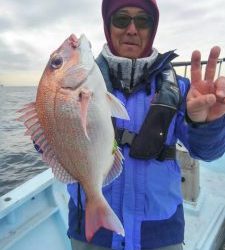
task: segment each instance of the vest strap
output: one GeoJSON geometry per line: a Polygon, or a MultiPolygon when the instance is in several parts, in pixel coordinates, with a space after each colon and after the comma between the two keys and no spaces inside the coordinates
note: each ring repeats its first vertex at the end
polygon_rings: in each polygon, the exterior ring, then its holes
{"type": "Polygon", "coordinates": [[[175,160],[176,158],[176,146],[174,145],[171,146],[165,145],[164,146],[156,159],[156,160],[160,161],[169,160],[175,160]]]}
{"type": "MultiPolygon", "coordinates": [[[[116,128],[115,132],[116,136],[116,140],[118,144],[118,145],[123,146],[128,145],[130,148],[137,134],[126,129],[124,129],[116,128]]],[[[158,154],[156,158],[156,160],[161,161],[168,160],[172,160],[176,159],[176,148],[173,144],[172,146],[164,145],[162,148],[162,149],[158,154]]]]}

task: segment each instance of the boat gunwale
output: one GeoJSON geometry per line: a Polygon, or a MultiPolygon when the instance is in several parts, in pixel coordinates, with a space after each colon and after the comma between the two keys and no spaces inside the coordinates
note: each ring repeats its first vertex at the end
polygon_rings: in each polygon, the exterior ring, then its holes
{"type": "Polygon", "coordinates": [[[38,194],[54,183],[55,179],[52,173],[51,169],[48,169],[38,174],[19,186],[0,197],[0,219],[1,219],[20,206],[27,201],[31,199],[38,194]]]}

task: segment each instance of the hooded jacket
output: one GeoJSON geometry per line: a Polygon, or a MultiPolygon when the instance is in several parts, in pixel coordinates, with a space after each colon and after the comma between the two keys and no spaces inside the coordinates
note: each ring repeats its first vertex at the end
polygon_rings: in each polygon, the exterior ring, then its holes
{"type": "MultiPolygon", "coordinates": [[[[122,174],[114,181],[110,185],[103,187],[103,193],[108,202],[123,224],[125,231],[125,238],[103,228],[97,232],[91,242],[91,244],[117,250],[129,250],[152,249],[163,247],[175,244],[182,243],[184,239],[184,218],[182,202],[181,185],[181,175],[178,163],[175,159],[171,160],[159,161],[155,159],[143,160],[134,159],[129,154],[130,148],[126,145],[122,148],[122,152],[125,158],[122,174]]],[[[225,118],[223,117],[215,121],[204,124],[189,124],[185,121],[186,105],[186,96],[189,89],[189,80],[178,76],[177,79],[180,91],[183,97],[183,101],[169,126],[165,144],[169,146],[175,145],[178,139],[183,143],[193,157],[209,161],[219,157],[225,152],[225,118]]],[[[130,121],[116,120],[117,127],[131,131],[138,132],[150,107],[150,104],[155,94],[157,87],[157,75],[153,73],[149,75],[148,84],[150,90],[150,95],[141,89],[128,97],[120,90],[116,90],[112,88],[108,64],[101,53],[97,60],[97,62],[105,80],[109,90],[115,94],[125,105],[130,117],[130,121]]],[[[102,14],[104,22],[104,29],[106,38],[111,51],[115,56],[116,53],[111,42],[109,27],[111,15],[121,8],[127,6],[141,7],[148,13],[154,17],[154,28],[148,45],[141,56],[144,57],[149,56],[152,52],[152,46],[158,25],[159,13],[156,1],[152,0],[103,0],[102,5],[102,14]]],[[[71,197],[69,204],[69,223],[68,236],[78,240],[86,242],[85,235],[85,194],[81,187],[80,193],[78,184],[72,184],[68,186],[68,191],[71,197]],[[82,208],[81,212],[78,208],[82,208]]],[[[166,62],[170,53],[161,56],[160,62],[157,66],[157,72],[160,74],[163,70],[166,62]]]]}
{"type": "MultiPolygon", "coordinates": [[[[100,229],[95,235],[91,243],[92,244],[109,248],[116,250],[129,250],[152,249],[175,244],[182,243],[184,239],[184,218],[182,202],[181,185],[181,175],[179,166],[176,159],[172,160],[158,161],[156,159],[144,160],[138,160],[129,156],[129,146],[123,146],[122,151],[125,158],[122,174],[110,185],[103,187],[103,193],[109,204],[120,219],[124,226],[126,235],[125,238],[105,229],[100,229]]],[[[181,106],[170,125],[166,140],[166,145],[174,145],[178,139],[183,143],[190,152],[193,157],[209,161],[217,158],[221,156],[225,150],[225,118],[223,117],[215,121],[205,124],[195,125],[188,125],[185,121],[186,97],[189,87],[189,83],[188,79],[181,77],[177,78],[181,93],[183,97],[183,101],[181,106]]],[[[151,89],[151,95],[147,95],[145,91],[139,91],[127,98],[120,90],[113,90],[113,92],[125,105],[130,117],[130,121],[117,120],[117,126],[132,131],[137,132],[142,124],[146,114],[149,108],[149,104],[155,93],[157,83],[156,81],[157,77],[153,76],[149,82],[151,89]]],[[[75,183],[68,186],[68,191],[71,197],[69,204],[69,225],[68,236],[85,242],[85,194],[81,188],[82,213],[82,217],[79,213],[78,205],[78,187],[75,183]]],[[[110,88],[111,85],[108,66],[102,55],[100,55],[97,61],[107,84],[110,88]]],[[[166,58],[164,54],[161,62],[158,66],[159,72],[163,69],[166,58]]]]}

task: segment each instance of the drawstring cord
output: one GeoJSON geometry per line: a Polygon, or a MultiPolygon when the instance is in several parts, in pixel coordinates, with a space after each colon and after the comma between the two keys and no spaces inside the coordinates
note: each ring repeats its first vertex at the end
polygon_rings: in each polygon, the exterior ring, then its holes
{"type": "Polygon", "coordinates": [[[81,230],[82,218],[83,209],[81,197],[81,192],[80,183],[78,183],[77,196],[77,203],[78,219],[77,231],[80,235],[81,234],[81,230]]]}

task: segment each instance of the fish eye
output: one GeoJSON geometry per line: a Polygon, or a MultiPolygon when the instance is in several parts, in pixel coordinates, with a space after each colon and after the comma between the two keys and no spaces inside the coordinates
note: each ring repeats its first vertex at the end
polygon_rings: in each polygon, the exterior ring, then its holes
{"type": "Polygon", "coordinates": [[[61,56],[57,55],[55,56],[51,59],[51,60],[50,64],[53,69],[57,69],[61,67],[63,63],[63,58],[61,56]]]}

